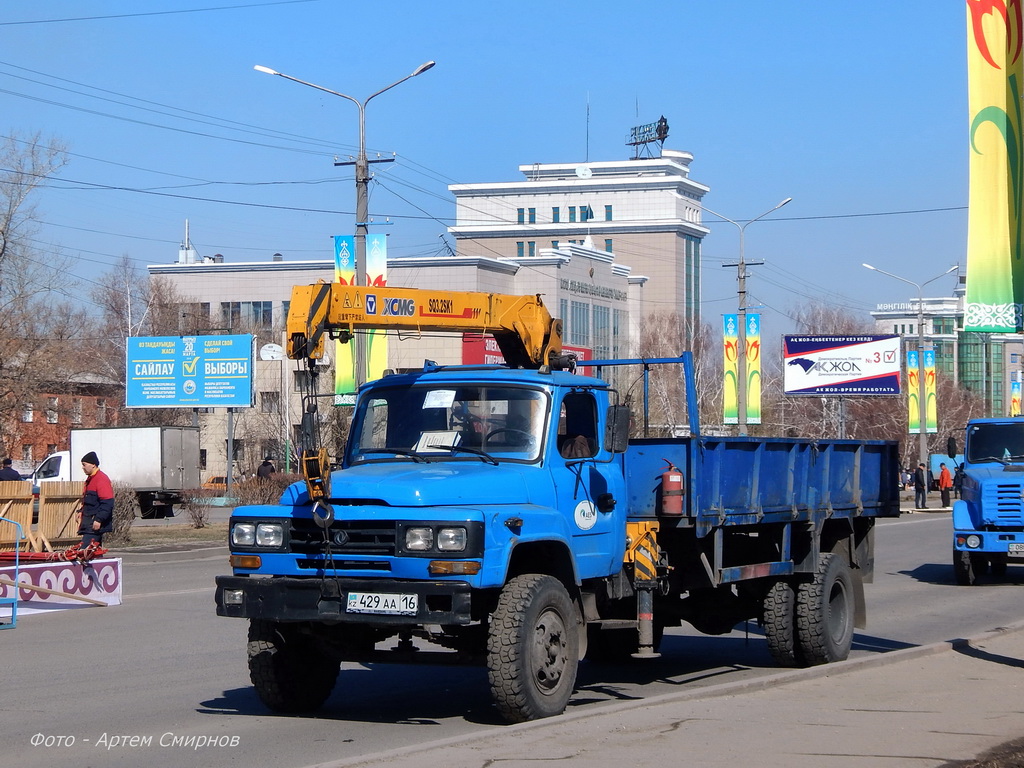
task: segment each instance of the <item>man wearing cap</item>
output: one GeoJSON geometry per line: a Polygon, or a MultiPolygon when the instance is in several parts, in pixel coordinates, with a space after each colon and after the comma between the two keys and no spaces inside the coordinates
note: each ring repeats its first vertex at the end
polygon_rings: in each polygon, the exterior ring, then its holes
{"type": "Polygon", "coordinates": [[[82,468],[86,475],[83,497],[79,504],[80,522],[78,533],[83,536],[82,546],[85,547],[94,542],[98,545],[102,543],[103,534],[112,530],[113,523],[114,494],[111,482],[106,474],[99,469],[99,460],[96,452],[88,452],[81,460],[82,468]]]}
{"type": "Polygon", "coordinates": [[[8,457],[3,459],[0,469],[0,481],[21,481],[22,479],[20,473],[13,469],[13,463],[12,459],[8,457]]]}

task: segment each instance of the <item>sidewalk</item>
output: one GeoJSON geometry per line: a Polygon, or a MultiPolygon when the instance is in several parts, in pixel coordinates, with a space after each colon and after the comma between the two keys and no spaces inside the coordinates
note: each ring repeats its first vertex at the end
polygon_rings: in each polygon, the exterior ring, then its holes
{"type": "Polygon", "coordinates": [[[615,705],[494,730],[482,736],[431,743],[357,759],[322,764],[319,768],[350,768],[377,765],[393,768],[475,768],[497,764],[502,768],[532,768],[549,763],[560,768],[623,768],[629,766],[756,766],[760,768],[884,768],[888,766],[941,767],[952,761],[968,761],[1024,734],[1024,626],[1023,622],[972,638],[907,649],[805,670],[790,670],[758,680],[728,684],[615,705]]]}

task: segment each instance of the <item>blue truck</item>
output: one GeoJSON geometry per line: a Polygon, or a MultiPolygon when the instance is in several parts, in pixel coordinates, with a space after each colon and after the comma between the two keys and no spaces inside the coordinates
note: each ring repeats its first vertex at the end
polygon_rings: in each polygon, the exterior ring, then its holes
{"type": "MultiPolygon", "coordinates": [[[[604,379],[553,367],[560,346],[558,321],[549,321],[549,336],[525,358],[532,367],[424,365],[420,370],[386,375],[360,388],[344,453],[332,466],[315,447],[303,453],[308,480],[289,487],[278,505],[239,507],[230,518],[231,574],[216,578],[217,614],[249,619],[248,660],[251,681],[262,701],[275,712],[316,710],[333,691],[341,662],[458,663],[486,665],[493,702],[506,721],[518,722],[560,714],[573,692],[579,660],[654,659],[664,630],[686,622],[705,634],[725,634],[744,621],[759,622],[773,658],[787,666],[817,665],[847,658],[855,627],[865,623],[864,584],[872,581],[875,520],[899,515],[898,446],[895,442],[704,436],[691,409],[689,437],[631,438],[631,409],[604,379]]],[[[293,334],[295,358],[310,354],[317,331],[332,327],[330,310],[293,334]]],[[[682,354],[689,402],[695,403],[691,358],[682,354]]],[[[292,312],[310,300],[293,294],[292,312]]]]}
{"type": "MultiPolygon", "coordinates": [[[[956,465],[961,498],[954,501],[952,510],[954,574],[957,584],[965,586],[975,585],[986,573],[998,578],[1005,576],[1009,560],[1024,557],[1024,418],[978,418],[967,423],[963,462],[956,465]]],[[[948,441],[948,455],[953,459],[957,454],[957,442],[951,436],[948,441]]]]}

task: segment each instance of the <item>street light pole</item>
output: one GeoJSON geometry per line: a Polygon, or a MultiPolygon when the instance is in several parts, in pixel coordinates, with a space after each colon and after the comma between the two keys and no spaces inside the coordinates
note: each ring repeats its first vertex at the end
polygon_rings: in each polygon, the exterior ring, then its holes
{"type": "Polygon", "coordinates": [[[862,267],[875,271],[916,287],[918,292],[918,310],[917,315],[918,331],[917,335],[918,369],[919,443],[919,463],[924,465],[927,472],[928,464],[926,421],[926,406],[924,392],[924,338],[923,287],[928,284],[958,269],[958,264],[940,274],[922,283],[918,283],[870,265],[863,262],[862,267]]]}
{"type": "MultiPolygon", "coordinates": [[[[359,144],[355,165],[356,205],[356,230],[355,285],[360,286],[366,285],[366,237],[368,233],[368,187],[370,179],[369,166],[366,151],[365,128],[365,106],[374,98],[435,66],[436,62],[432,60],[417,67],[412,73],[377,91],[361,101],[354,97],[282,73],[260,65],[253,66],[257,71],[278,76],[345,99],[355,104],[358,109],[359,144]]],[[[366,338],[358,333],[353,340],[354,345],[355,380],[357,389],[366,381],[367,361],[366,338]]]]}
{"type": "Polygon", "coordinates": [[[747,294],[745,283],[747,277],[745,255],[745,231],[746,227],[791,202],[792,198],[788,197],[760,215],[741,224],[702,205],[703,210],[736,226],[739,231],[739,260],[737,264],[725,264],[726,267],[736,266],[738,285],[738,328],[737,371],[738,375],[737,388],[737,422],[739,435],[747,435],[747,390],[746,339],[747,294]]]}

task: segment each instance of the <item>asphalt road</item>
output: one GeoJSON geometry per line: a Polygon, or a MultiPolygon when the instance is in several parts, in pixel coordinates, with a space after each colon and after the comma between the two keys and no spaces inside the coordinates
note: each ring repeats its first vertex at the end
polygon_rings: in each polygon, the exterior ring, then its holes
{"type": "MultiPolygon", "coordinates": [[[[237,764],[303,766],[502,727],[490,704],[483,669],[345,665],[334,693],[316,717],[277,717],[264,709],[250,686],[245,661],[246,622],[214,616],[213,577],[226,571],[226,550],[213,548],[175,555],[133,553],[124,555],[124,605],[110,608],[86,608],[20,617],[17,629],[0,632],[4,663],[3,723],[5,764],[45,768],[67,760],[101,768],[144,764],[157,768],[194,764],[216,768],[237,764]]],[[[969,635],[1024,619],[1019,599],[1024,566],[1011,566],[1006,582],[955,587],[950,564],[949,514],[912,514],[880,524],[876,542],[876,581],[867,587],[869,627],[855,636],[853,657],[969,635]]],[[[777,672],[755,625],[716,638],[680,629],[667,631],[660,660],[612,666],[582,665],[572,710],[597,709],[611,701],[649,697],[676,690],[777,672]]]]}

